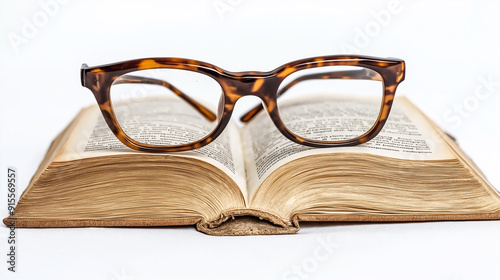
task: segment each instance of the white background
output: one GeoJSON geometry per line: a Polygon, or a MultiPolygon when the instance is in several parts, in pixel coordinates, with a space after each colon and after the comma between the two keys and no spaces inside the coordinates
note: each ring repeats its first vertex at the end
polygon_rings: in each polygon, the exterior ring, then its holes
{"type": "MultiPolygon", "coordinates": [[[[7,217],[7,165],[18,168],[19,193],[26,187],[51,142],[83,106],[95,103],[91,92],[80,85],[79,72],[81,63],[96,65],[144,57],[184,57],[206,61],[231,71],[270,70],[292,60],[313,56],[348,53],[401,58],[407,61],[407,79],[398,87],[397,95],[406,95],[445,130],[457,138],[458,143],[483,171],[494,186],[500,187],[500,158],[499,139],[500,103],[499,1],[260,1],[240,0],[174,1],[68,1],[61,3],[52,0],[30,1],[2,1],[0,7],[0,217],[7,217]]],[[[213,237],[198,232],[192,227],[141,229],[82,228],[78,229],[17,229],[17,273],[8,272],[6,262],[8,229],[2,225],[0,229],[0,279],[175,279],[179,278],[314,279],[500,279],[500,221],[383,224],[336,224],[304,226],[297,235],[285,236],[213,237]]]]}

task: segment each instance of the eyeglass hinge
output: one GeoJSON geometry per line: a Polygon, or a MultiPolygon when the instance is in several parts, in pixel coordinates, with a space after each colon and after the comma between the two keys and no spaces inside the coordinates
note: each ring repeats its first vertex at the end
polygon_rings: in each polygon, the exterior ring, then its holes
{"type": "Polygon", "coordinates": [[[83,63],[81,67],[80,75],[81,79],[81,82],[82,86],[86,87],[85,82],[86,71],[88,67],[88,65],[87,64],[83,63]]]}

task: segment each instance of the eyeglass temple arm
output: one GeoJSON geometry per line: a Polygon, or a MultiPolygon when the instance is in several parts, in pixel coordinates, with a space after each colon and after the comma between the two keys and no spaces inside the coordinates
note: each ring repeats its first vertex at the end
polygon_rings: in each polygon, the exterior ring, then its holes
{"type": "MultiPolygon", "coordinates": [[[[353,79],[372,80],[381,81],[382,79],[380,75],[373,71],[369,71],[368,69],[363,69],[361,70],[357,70],[337,71],[326,73],[321,73],[305,75],[298,78],[292,81],[284,87],[280,89],[277,93],[277,98],[284,94],[292,87],[298,83],[306,80],[319,79],[353,79]]],[[[261,103],[253,108],[239,119],[243,122],[248,122],[258,113],[264,108],[261,103]]]]}
{"type": "Polygon", "coordinates": [[[216,120],[217,116],[212,112],[208,109],[194,100],[177,88],[171,84],[165,81],[158,79],[151,78],[139,76],[129,75],[122,75],[114,81],[115,86],[117,84],[136,83],[149,84],[162,86],[168,89],[174,93],[188,103],[210,121],[216,120]]]}

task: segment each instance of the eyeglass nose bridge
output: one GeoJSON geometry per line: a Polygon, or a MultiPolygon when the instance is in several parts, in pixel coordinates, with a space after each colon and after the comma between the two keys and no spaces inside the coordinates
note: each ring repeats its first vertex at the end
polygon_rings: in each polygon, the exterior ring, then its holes
{"type": "Polygon", "coordinates": [[[235,105],[240,98],[248,96],[256,96],[264,103],[259,106],[256,106],[257,112],[263,109],[267,111],[273,122],[280,131],[282,126],[277,110],[276,94],[282,79],[274,75],[269,75],[269,73],[257,73],[253,72],[250,74],[227,77],[221,81],[221,85],[224,91],[224,106],[219,106],[218,115],[220,119],[219,127],[225,127],[229,121],[233,112],[235,105]]]}
{"type": "Polygon", "coordinates": [[[232,110],[239,99],[246,96],[255,96],[259,98],[268,106],[273,103],[275,95],[279,86],[279,80],[275,75],[271,75],[266,72],[241,72],[222,81],[222,85],[225,95],[225,105],[232,110]]]}

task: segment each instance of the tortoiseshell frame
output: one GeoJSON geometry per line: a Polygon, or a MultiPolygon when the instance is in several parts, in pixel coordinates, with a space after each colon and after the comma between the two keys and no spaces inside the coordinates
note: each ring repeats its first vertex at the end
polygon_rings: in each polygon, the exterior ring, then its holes
{"type": "MultiPolygon", "coordinates": [[[[337,55],[310,58],[293,61],[268,72],[230,72],[208,63],[194,60],[179,58],[150,58],[133,60],[93,67],[83,64],[81,70],[81,78],[82,86],[87,87],[93,92],[105,120],[112,131],[121,142],[132,149],[150,152],[170,152],[196,149],[208,144],[221,134],[230,119],[234,106],[238,99],[244,96],[256,96],[261,99],[273,122],[277,128],[285,137],[297,143],[313,147],[333,147],[355,145],[367,142],[378,134],[387,120],[393,101],[398,84],[404,80],[405,74],[405,63],[402,59],[364,56],[337,55]],[[201,73],[209,76],[219,83],[223,91],[223,96],[219,105],[218,123],[211,133],[199,141],[183,145],[169,146],[151,145],[140,143],[128,137],[121,128],[114,114],[110,99],[110,88],[114,81],[121,76],[134,71],[160,68],[181,69],[201,73]],[[346,66],[358,66],[373,70],[381,75],[384,86],[383,99],[380,112],[376,122],[370,130],[357,138],[343,141],[327,142],[317,142],[297,136],[289,131],[281,121],[277,107],[278,88],[284,79],[289,75],[297,71],[310,68],[337,65],[346,66]]],[[[345,71],[344,75],[333,75],[324,74],[319,77],[309,77],[315,79],[327,79],[331,78],[348,79],[365,79],[380,80],[380,77],[366,76],[362,71],[345,71]]],[[[146,83],[162,85],[170,89],[182,97],[183,93],[179,91],[175,92],[176,88],[169,84],[154,79],[137,81],[135,76],[126,75],[126,80],[120,83],[146,83]]],[[[243,116],[242,121],[249,121],[263,106],[258,106],[243,116]]],[[[197,109],[206,117],[210,119],[211,112],[202,112],[207,109],[192,101],[191,105],[197,109]]]]}

